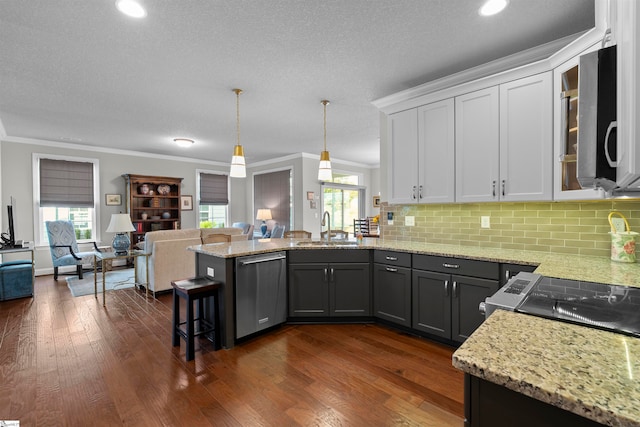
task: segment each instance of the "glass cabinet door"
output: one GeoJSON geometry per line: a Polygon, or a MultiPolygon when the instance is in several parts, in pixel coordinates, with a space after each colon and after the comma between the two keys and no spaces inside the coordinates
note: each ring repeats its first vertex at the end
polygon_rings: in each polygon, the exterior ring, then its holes
{"type": "Polygon", "coordinates": [[[581,187],[577,179],[577,158],[578,136],[578,66],[574,66],[561,74],[561,85],[562,91],[560,95],[561,101],[561,153],[560,158],[562,174],[561,177],[561,191],[580,190],[581,187]]]}
{"type": "MultiPolygon", "coordinates": [[[[579,78],[579,56],[576,56],[554,69],[554,160],[554,200],[582,200],[604,198],[604,192],[600,189],[591,188],[583,189],[577,178],[577,155],[579,147],[578,132],[579,125],[578,118],[579,78]]],[[[589,49],[581,54],[585,54],[592,49],[589,49]]]]}

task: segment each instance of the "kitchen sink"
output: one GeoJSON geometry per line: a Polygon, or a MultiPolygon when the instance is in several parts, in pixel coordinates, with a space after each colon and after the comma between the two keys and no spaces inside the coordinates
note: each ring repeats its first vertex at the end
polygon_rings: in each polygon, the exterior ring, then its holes
{"type": "Polygon", "coordinates": [[[296,243],[297,246],[318,247],[356,247],[358,246],[357,242],[353,242],[344,240],[334,240],[330,241],[301,241],[296,243]]]}

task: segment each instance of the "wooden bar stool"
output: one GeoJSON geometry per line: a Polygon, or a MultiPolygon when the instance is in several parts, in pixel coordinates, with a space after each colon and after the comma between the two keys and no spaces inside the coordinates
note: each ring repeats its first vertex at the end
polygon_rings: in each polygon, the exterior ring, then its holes
{"type": "Polygon", "coordinates": [[[179,346],[179,336],[186,340],[186,360],[190,361],[194,359],[194,338],[197,336],[210,334],[207,337],[211,340],[210,333],[213,332],[213,339],[214,349],[217,350],[221,348],[221,336],[218,293],[221,283],[205,277],[196,277],[172,281],[173,293],[173,319],[172,346],[179,346]],[[214,315],[213,323],[203,317],[205,298],[213,297],[214,315]],[[179,298],[186,299],[186,322],[180,322],[180,310],[179,298]],[[195,319],[194,317],[193,306],[194,301],[197,301],[198,306],[195,319]],[[197,331],[195,327],[196,321],[198,325],[197,331]]]}

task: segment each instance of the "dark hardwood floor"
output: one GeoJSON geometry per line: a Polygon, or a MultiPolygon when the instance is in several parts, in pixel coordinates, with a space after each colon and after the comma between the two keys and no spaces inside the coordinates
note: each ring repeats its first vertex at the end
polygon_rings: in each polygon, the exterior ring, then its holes
{"type": "Polygon", "coordinates": [[[213,345],[205,339],[196,344],[196,360],[188,363],[184,360],[185,346],[171,347],[171,294],[147,300],[141,291],[129,289],[108,292],[106,309],[93,295],[73,298],[63,277],[56,283],[51,275],[37,278],[34,298],[0,302],[0,420],[21,420],[21,426],[308,426],[463,426],[463,375],[451,366],[451,348],[376,325],[287,325],[228,350],[213,351],[213,345]]]}

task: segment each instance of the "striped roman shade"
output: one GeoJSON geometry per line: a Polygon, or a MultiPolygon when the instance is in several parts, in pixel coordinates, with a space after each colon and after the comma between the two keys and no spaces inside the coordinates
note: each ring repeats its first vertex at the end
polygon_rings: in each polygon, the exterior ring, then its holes
{"type": "Polygon", "coordinates": [[[41,158],[39,161],[40,173],[40,206],[45,207],[83,207],[94,208],[93,173],[94,165],[90,162],[82,162],[41,158]]]}
{"type": "Polygon", "coordinates": [[[205,205],[226,205],[229,203],[228,192],[228,175],[200,173],[200,204],[205,205]]]}

